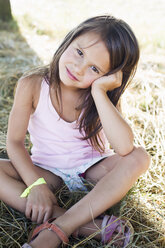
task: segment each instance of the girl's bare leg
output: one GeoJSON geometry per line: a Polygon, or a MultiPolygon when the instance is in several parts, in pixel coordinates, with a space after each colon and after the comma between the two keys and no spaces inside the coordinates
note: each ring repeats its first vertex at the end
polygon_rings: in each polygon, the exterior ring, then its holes
{"type": "MultiPolygon", "coordinates": [[[[123,198],[124,196],[132,186],[139,176],[148,169],[150,162],[150,158],[143,148],[134,148],[134,149],[131,153],[123,157],[122,157],[117,154],[107,158],[99,163],[93,166],[87,171],[86,176],[87,180],[95,181],[97,182],[96,186],[82,199],[72,207],[68,210],[61,216],[54,221],[69,237],[72,233],[81,226],[80,230],[82,231],[82,226],[88,223],[123,198]]],[[[32,242],[32,247],[36,248],[39,247],[56,248],[60,243],[59,238],[52,232],[45,230],[32,242]]]]}
{"type": "MultiPolygon", "coordinates": [[[[19,175],[9,160],[1,159],[0,160],[0,199],[2,200],[9,205],[19,211],[25,214],[26,198],[20,198],[20,194],[25,190],[26,186],[22,181],[19,175]]],[[[39,176],[44,177],[47,182],[50,189],[55,192],[60,186],[62,182],[62,180],[58,177],[50,172],[43,169],[39,167],[37,167],[39,175],[39,176]]],[[[92,228],[93,227],[93,223],[89,223],[89,224],[85,226],[89,228],[92,230],[84,229],[80,230],[80,234],[84,236],[89,235],[95,231],[96,231],[96,227],[92,228]]],[[[52,217],[58,217],[62,215],[66,212],[66,209],[56,206],[54,207],[54,212],[52,217]]],[[[95,238],[100,237],[98,234],[95,238]]],[[[100,222],[100,219],[99,221],[96,222],[100,222]]]]}

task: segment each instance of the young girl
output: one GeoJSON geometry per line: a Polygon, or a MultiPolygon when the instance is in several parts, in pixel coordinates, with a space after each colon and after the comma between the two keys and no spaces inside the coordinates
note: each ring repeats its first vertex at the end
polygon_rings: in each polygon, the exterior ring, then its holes
{"type": "Polygon", "coordinates": [[[120,113],[119,102],[120,97],[135,71],[139,57],[139,50],[137,41],[131,29],[126,23],[111,16],[106,15],[90,18],[68,33],[64,40],[56,52],[50,65],[21,78],[18,83],[13,107],[10,114],[7,138],[7,150],[10,160],[0,160],[0,198],[9,205],[25,214],[27,218],[41,225],[34,230],[30,244],[26,244],[22,247],[56,248],[62,243],[69,243],[68,238],[71,234],[75,237],[82,236],[88,236],[96,231],[95,239],[102,240],[103,245],[110,242],[117,246],[124,247],[131,241],[132,229],[128,221],[112,216],[100,216],[103,212],[122,199],[140,175],[146,171],[150,162],[150,157],[143,148],[134,146],[133,141],[134,137],[131,129],[120,113]],[[94,188],[83,198],[67,211],[59,207],[54,192],[60,187],[62,179],[71,191],[86,190],[83,178],[94,184],[94,188]],[[24,147],[24,139],[28,129],[33,145],[30,156],[24,147]],[[109,148],[109,143],[114,150],[109,148]]]}

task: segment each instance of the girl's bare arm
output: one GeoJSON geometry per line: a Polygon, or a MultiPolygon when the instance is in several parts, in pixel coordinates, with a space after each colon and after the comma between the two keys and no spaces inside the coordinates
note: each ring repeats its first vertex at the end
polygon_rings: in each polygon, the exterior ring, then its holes
{"type": "Polygon", "coordinates": [[[24,143],[26,133],[31,112],[32,112],[33,97],[34,87],[34,80],[26,78],[22,78],[24,79],[20,79],[17,85],[13,106],[9,117],[7,137],[7,149],[8,155],[12,163],[16,169],[27,186],[31,185],[35,181],[38,179],[38,175],[27,151],[25,148],[24,143]]]}
{"type": "MultiPolygon", "coordinates": [[[[109,90],[111,86],[115,88],[114,86],[115,84],[112,86],[112,81],[116,79],[115,78],[114,79],[112,74],[111,76],[106,76],[108,77],[98,79],[97,82],[92,85],[92,95],[95,102],[98,113],[104,130],[106,136],[109,142],[113,148],[118,154],[122,156],[126,155],[132,151],[133,149],[133,144],[134,136],[132,130],[128,124],[123,118],[117,109],[112,103],[109,99],[106,93],[109,87],[109,90]]],[[[120,86],[119,84],[118,87],[120,86]]]]}
{"type": "MultiPolygon", "coordinates": [[[[10,114],[8,126],[7,141],[7,151],[10,159],[13,165],[26,185],[28,186],[35,182],[40,176],[38,174],[36,170],[36,166],[32,162],[31,158],[24,145],[24,141],[27,130],[29,119],[33,109],[33,100],[35,89],[34,85],[36,85],[38,79],[32,79],[24,78],[19,81],[17,87],[13,106],[10,114]]],[[[29,218],[33,221],[41,222],[47,220],[52,215],[53,205],[57,203],[55,196],[51,191],[46,184],[41,184],[43,185],[36,186],[32,189],[29,196],[27,197],[25,213],[26,217],[29,218]]]]}

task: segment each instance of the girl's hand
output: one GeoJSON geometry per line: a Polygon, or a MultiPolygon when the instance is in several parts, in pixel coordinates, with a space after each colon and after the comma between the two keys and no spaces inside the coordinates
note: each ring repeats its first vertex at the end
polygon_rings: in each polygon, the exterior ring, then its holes
{"type": "Polygon", "coordinates": [[[115,73],[107,76],[103,76],[99,78],[94,81],[91,87],[91,91],[92,90],[96,88],[105,91],[103,92],[111,91],[116,88],[120,87],[122,83],[122,75],[123,77],[122,71],[119,71],[115,73]]]}
{"type": "Polygon", "coordinates": [[[26,217],[30,219],[34,222],[36,222],[39,224],[43,222],[44,222],[50,218],[53,212],[53,205],[57,205],[57,201],[56,198],[52,192],[45,183],[41,185],[39,185],[32,188],[28,197],[27,198],[26,208],[25,213],[26,217]]]}

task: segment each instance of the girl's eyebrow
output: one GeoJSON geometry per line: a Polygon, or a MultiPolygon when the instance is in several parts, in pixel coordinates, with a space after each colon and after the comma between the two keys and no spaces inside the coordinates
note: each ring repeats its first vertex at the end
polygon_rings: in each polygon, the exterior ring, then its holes
{"type": "MultiPolygon", "coordinates": [[[[95,64],[92,65],[96,66],[103,74],[107,73],[103,71],[100,67],[95,64]]],[[[77,43],[78,47],[85,53],[84,49],[82,48],[78,42],[77,43]]],[[[86,48],[88,48],[87,46],[86,48]]],[[[89,45],[89,47],[90,47],[90,46],[89,45]]]]}

